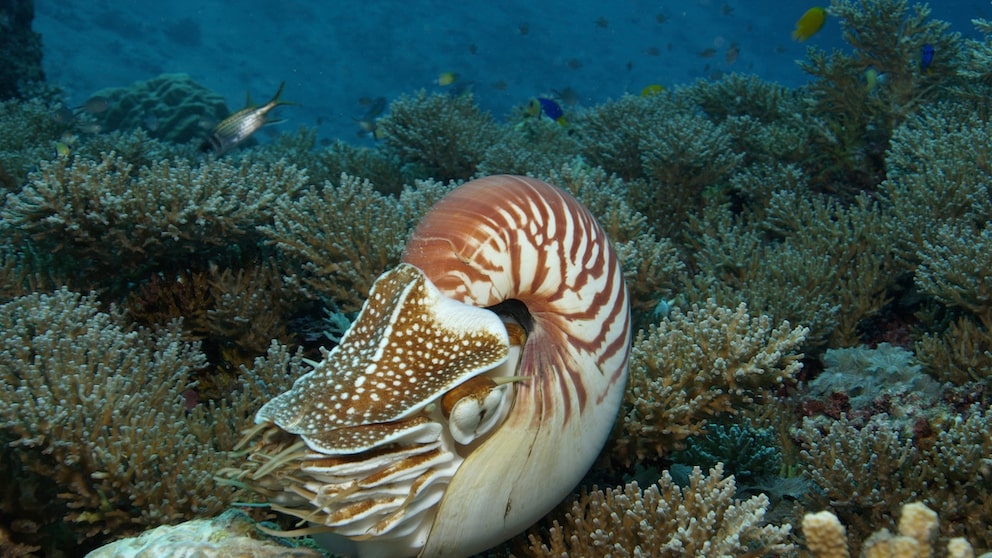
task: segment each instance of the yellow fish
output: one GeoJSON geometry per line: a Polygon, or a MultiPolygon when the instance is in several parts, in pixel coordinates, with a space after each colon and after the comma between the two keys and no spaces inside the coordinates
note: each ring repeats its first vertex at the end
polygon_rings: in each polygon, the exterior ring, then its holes
{"type": "Polygon", "coordinates": [[[438,77],[436,81],[437,85],[442,86],[447,86],[453,84],[458,78],[458,74],[453,72],[442,72],[438,77]]]}
{"type": "Polygon", "coordinates": [[[812,7],[803,14],[796,24],[795,29],[792,34],[792,39],[802,42],[808,39],[820,30],[824,24],[826,19],[826,10],[821,7],[812,7]]]}
{"type": "Polygon", "coordinates": [[[249,94],[246,107],[234,113],[216,125],[211,134],[200,146],[200,151],[205,152],[212,151],[219,156],[246,140],[259,129],[266,124],[277,123],[267,119],[268,113],[277,106],[283,105],[294,104],[280,99],[286,82],[282,82],[278,90],[271,100],[262,106],[255,106],[252,102],[249,94]]]}
{"type": "Polygon", "coordinates": [[[665,91],[664,85],[656,84],[651,84],[646,86],[641,90],[640,95],[642,97],[650,97],[658,95],[665,91]]]}

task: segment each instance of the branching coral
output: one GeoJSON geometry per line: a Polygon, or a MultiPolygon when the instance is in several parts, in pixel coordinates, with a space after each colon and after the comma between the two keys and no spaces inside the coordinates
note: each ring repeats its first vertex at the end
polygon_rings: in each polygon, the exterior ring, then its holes
{"type": "Polygon", "coordinates": [[[741,424],[727,424],[715,423],[707,426],[707,432],[698,436],[692,436],[686,440],[686,447],[672,455],[672,460],[677,463],[709,468],[721,464],[739,482],[752,482],[761,477],[769,477],[779,474],[782,463],[782,451],[777,446],[776,433],[770,428],[758,428],[748,419],[741,424]]]}
{"type": "MultiPolygon", "coordinates": [[[[935,556],[936,536],[939,524],[937,514],[921,502],[913,502],[902,506],[897,535],[884,528],[877,531],[866,541],[862,555],[866,558],[886,558],[890,557],[919,558],[928,558],[935,556]]],[[[846,531],[837,516],[827,510],[813,514],[805,514],[802,523],[802,530],[806,540],[806,545],[812,553],[813,558],[847,558],[851,555],[848,550],[846,531]]],[[[946,558],[974,558],[974,550],[968,540],[962,537],[953,537],[946,542],[946,558]]]]}
{"type": "Polygon", "coordinates": [[[847,421],[806,420],[797,434],[804,447],[802,461],[807,473],[820,490],[814,493],[812,507],[832,506],[847,525],[852,540],[863,542],[872,531],[888,522],[884,512],[904,503],[922,499],[949,521],[941,526],[941,536],[964,536],[986,547],[992,546],[992,538],[987,528],[992,518],[992,498],[986,488],[992,480],[992,439],[987,435],[992,423],[992,414],[974,407],[962,417],[945,417],[937,413],[930,419],[935,436],[932,440],[914,439],[914,433],[902,423],[896,425],[885,415],[876,415],[863,426],[847,421]]]}
{"type": "Polygon", "coordinates": [[[745,163],[758,162],[799,162],[809,155],[807,139],[809,132],[807,108],[802,97],[798,92],[776,83],[762,80],[756,76],[733,73],[717,81],[701,80],[679,91],[679,96],[684,96],[697,105],[710,120],[721,125],[728,136],[734,151],[741,154],[745,163]]]}
{"type": "Polygon", "coordinates": [[[558,168],[563,162],[571,159],[579,153],[580,145],[567,128],[549,119],[531,119],[521,120],[515,127],[505,129],[500,140],[487,150],[478,170],[480,175],[503,174],[520,174],[534,176],[540,176],[558,168]]]}
{"type": "Polygon", "coordinates": [[[305,174],[289,164],[261,165],[238,165],[217,160],[195,167],[184,161],[163,162],[137,169],[114,155],[106,155],[99,163],[80,158],[45,163],[20,192],[9,194],[0,210],[0,215],[14,227],[20,240],[33,243],[40,250],[59,253],[72,266],[73,282],[87,288],[112,286],[120,287],[153,271],[206,267],[208,261],[230,261],[258,249],[262,236],[256,229],[262,215],[280,200],[298,191],[306,180],[305,174]]]}
{"type": "Polygon", "coordinates": [[[303,288],[295,283],[295,276],[284,276],[273,264],[256,266],[247,266],[236,271],[230,268],[222,270],[214,266],[203,272],[181,272],[175,275],[156,274],[132,291],[126,303],[129,315],[141,323],[151,326],[182,318],[184,331],[188,338],[202,342],[207,353],[215,356],[219,367],[229,372],[237,370],[238,366],[264,353],[273,339],[288,343],[293,332],[288,331],[288,324],[295,313],[300,311],[307,294],[303,288]]]}
{"type": "Polygon", "coordinates": [[[920,261],[920,251],[927,242],[936,243],[942,227],[949,225],[960,227],[984,227],[992,215],[992,123],[981,119],[969,108],[956,104],[942,103],[922,111],[895,130],[887,160],[888,178],[881,188],[882,207],[890,217],[890,225],[894,230],[892,237],[896,255],[911,268],[920,261]]]}
{"type": "Polygon", "coordinates": [[[365,299],[375,279],[384,271],[398,262],[410,224],[406,214],[396,199],[378,193],[369,181],[343,175],[338,185],[328,183],[307,189],[297,198],[283,201],[277,209],[272,224],[261,228],[277,247],[293,258],[299,259],[305,273],[303,279],[320,294],[331,298],[346,311],[358,310],[365,299]]]}
{"type": "Polygon", "coordinates": [[[829,10],[840,22],[844,30],[844,38],[853,48],[851,55],[838,51],[828,54],[811,48],[801,67],[817,78],[809,87],[813,98],[813,113],[819,117],[813,136],[817,183],[826,189],[835,191],[848,188],[853,184],[872,189],[883,178],[882,157],[893,129],[925,103],[938,100],[938,85],[954,78],[961,47],[960,35],[948,33],[949,24],[929,19],[930,10],[924,5],[915,5],[912,14],[905,0],[833,0],[829,10]],[[921,63],[921,50],[926,43],[933,47],[940,57],[925,69],[921,63]]]}
{"type": "Polygon", "coordinates": [[[666,95],[643,97],[626,95],[617,100],[604,103],[579,114],[575,126],[582,145],[582,156],[592,165],[602,167],[606,172],[617,175],[626,181],[644,177],[643,157],[646,150],[642,142],[654,127],[669,118],[680,113],[687,105],[678,103],[673,97],[666,95]]]}
{"type": "Polygon", "coordinates": [[[61,109],[53,103],[47,103],[39,98],[27,101],[11,100],[0,102],[0,192],[13,191],[20,187],[26,179],[30,167],[41,160],[50,159],[56,157],[56,143],[65,134],[74,130],[72,122],[59,121],[51,115],[61,109]]]}
{"type": "Polygon", "coordinates": [[[415,166],[407,171],[419,178],[433,178],[439,180],[467,179],[473,176],[486,153],[499,139],[498,130],[491,116],[483,111],[475,104],[471,95],[450,96],[435,93],[429,95],[422,90],[413,96],[402,95],[390,104],[389,113],[377,121],[384,141],[384,148],[406,164],[415,166]]]}
{"type": "Polygon", "coordinates": [[[659,557],[712,556],[760,557],[789,552],[793,546],[786,542],[790,526],[764,525],[764,515],[769,501],[763,494],[744,501],[734,500],[735,485],[733,477],[724,477],[722,466],[718,465],[705,476],[697,466],[690,476],[688,486],[682,487],[676,485],[666,470],[657,483],[644,490],[635,481],[625,486],[603,491],[595,488],[572,503],[562,522],[555,520],[550,528],[547,543],[531,533],[528,556],[557,558],[603,556],[622,557],[651,556],[659,557]]]}
{"type": "Polygon", "coordinates": [[[802,195],[793,190],[772,193],[768,206],[759,212],[765,218],[754,221],[732,217],[726,209],[708,211],[692,226],[700,233],[694,240],[698,247],[694,253],[699,273],[693,277],[690,293],[691,301],[714,295],[724,305],[745,301],[751,307],[776,319],[803,323],[811,329],[808,348],[820,348],[829,341],[838,346],[856,344],[861,334],[859,325],[883,309],[898,278],[897,267],[891,253],[892,233],[876,204],[863,197],[848,207],[828,198],[802,195]]]}
{"type": "Polygon", "coordinates": [[[631,196],[635,207],[649,218],[658,232],[665,236],[673,236],[680,231],[687,216],[701,209],[707,197],[711,197],[726,186],[726,181],[734,170],[743,163],[743,155],[733,150],[730,137],[722,125],[715,124],[701,115],[690,113],[676,115],[660,120],[640,138],[640,149],[642,153],[643,179],[631,184],[631,196]]]}
{"type": "Polygon", "coordinates": [[[131,330],[118,312],[99,312],[99,301],[61,289],[52,294],[27,295],[0,306],[4,337],[0,358],[0,436],[16,460],[5,462],[4,478],[17,480],[5,486],[4,513],[22,518],[38,531],[18,535],[47,546],[58,531],[58,518],[62,516],[79,541],[196,515],[217,513],[230,495],[215,487],[211,475],[223,460],[212,434],[210,415],[201,410],[188,417],[179,397],[191,372],[205,363],[195,346],[183,342],[176,323],[156,333],[141,329],[131,330]]]}
{"type": "Polygon", "coordinates": [[[735,412],[743,406],[764,398],[773,390],[790,381],[801,368],[800,355],[795,352],[808,332],[805,327],[791,327],[787,321],[773,328],[771,319],[766,316],[751,317],[743,303],[734,310],[719,307],[712,300],[684,312],[676,309],[669,318],[639,334],[632,349],[629,381],[619,435],[614,439],[610,451],[611,457],[628,462],[666,454],[680,447],[686,437],[702,432],[707,420],[719,414],[735,412]]]}

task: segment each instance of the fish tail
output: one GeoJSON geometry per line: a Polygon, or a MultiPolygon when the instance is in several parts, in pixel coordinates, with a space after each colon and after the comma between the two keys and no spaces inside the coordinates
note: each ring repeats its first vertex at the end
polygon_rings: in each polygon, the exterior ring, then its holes
{"type": "Polygon", "coordinates": [[[298,103],[287,101],[282,100],[281,98],[285,85],[285,81],[282,81],[277,91],[267,105],[275,106],[288,105],[297,105],[298,103]]]}

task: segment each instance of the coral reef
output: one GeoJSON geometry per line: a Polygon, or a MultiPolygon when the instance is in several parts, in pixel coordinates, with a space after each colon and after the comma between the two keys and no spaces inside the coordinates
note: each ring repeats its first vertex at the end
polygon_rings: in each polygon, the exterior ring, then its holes
{"type": "Polygon", "coordinates": [[[107,131],[123,131],[141,128],[154,138],[180,144],[203,139],[215,125],[230,114],[223,96],[208,89],[197,83],[185,74],[163,74],[149,80],[136,82],[126,87],[104,89],[94,93],[93,97],[106,98],[107,108],[96,115],[98,123],[107,131]]]}
{"type": "MultiPolygon", "coordinates": [[[[922,502],[940,514],[936,547],[963,536],[979,551],[989,550],[992,377],[992,89],[992,22],[975,20],[980,39],[964,39],[904,0],[833,0],[828,9],[850,48],[829,53],[810,48],[802,64],[812,81],[794,90],[743,73],[703,80],[647,97],[628,95],[593,106],[570,106],[567,126],[517,110],[503,122],[486,113],[471,96],[415,92],[398,96],[376,122],[378,142],[318,144],[316,130],[304,127],[216,161],[197,154],[194,141],[228,112],[221,99],[182,75],[166,75],[122,89],[99,92],[84,107],[68,108],[57,87],[20,84],[25,99],[0,100],[0,472],[13,481],[0,490],[0,555],[73,555],[144,528],[217,513],[238,496],[238,486],[216,485],[212,475],[237,465],[227,453],[259,405],[308,370],[304,359],[337,342],[377,276],[398,261],[408,230],[457,182],[487,173],[527,173],[570,191],[597,217],[614,245],[628,284],[635,329],[628,390],[614,434],[580,496],[512,547],[533,556],[680,552],[804,555],[788,546],[786,521],[796,533],[802,511],[830,508],[836,516],[807,516],[806,545],[815,556],[844,556],[901,543],[871,533],[897,527],[888,514],[911,502],[922,502]],[[715,466],[708,478],[697,470],[682,488],[673,485],[682,466],[715,466]],[[919,61],[923,44],[940,53],[927,68],[919,61]]],[[[187,19],[164,32],[195,45],[198,31],[187,19]]]]}
{"type": "MultiPolygon", "coordinates": [[[[862,555],[868,558],[899,557],[912,558],[927,558],[937,555],[949,558],[974,558],[974,551],[968,540],[962,537],[955,537],[946,541],[946,554],[939,554],[935,551],[938,523],[938,514],[919,501],[902,505],[897,534],[893,534],[887,529],[883,528],[875,532],[866,542],[862,555]]],[[[806,540],[806,545],[812,553],[813,558],[846,558],[851,555],[848,548],[845,528],[836,516],[828,511],[805,514],[802,523],[802,530],[806,540]]]]}
{"type": "Polygon", "coordinates": [[[119,289],[154,272],[181,269],[204,269],[209,261],[225,261],[250,256],[263,237],[258,231],[259,217],[280,200],[296,193],[306,180],[305,173],[284,162],[266,166],[214,161],[195,166],[184,160],[164,161],[137,168],[113,154],[105,154],[98,162],[79,157],[45,162],[20,191],[6,195],[0,214],[18,242],[30,243],[40,250],[60,254],[67,282],[90,288],[95,284],[119,289]]]}
{"type": "Polygon", "coordinates": [[[641,331],[634,343],[631,356],[630,376],[620,428],[609,446],[609,457],[628,463],[662,455],[680,447],[685,438],[702,432],[708,420],[720,414],[732,413],[763,398],[792,380],[801,367],[801,354],[795,352],[808,332],[802,325],[794,328],[786,321],[774,328],[768,316],[751,317],[743,304],[734,309],[724,308],[711,301],[684,312],[677,308],[658,325],[641,331]]]}
{"type": "Polygon", "coordinates": [[[991,481],[992,441],[988,435],[992,422],[992,414],[975,406],[958,417],[937,409],[920,411],[904,420],[894,421],[888,414],[878,414],[861,421],[848,420],[806,419],[796,434],[803,447],[801,464],[818,489],[811,492],[809,508],[818,509],[831,505],[847,527],[849,539],[859,548],[878,527],[891,524],[886,511],[907,503],[921,499],[945,519],[940,528],[941,537],[962,536],[985,548],[992,547],[992,537],[987,527],[992,521],[992,498],[986,488],[991,481]]]}
{"type": "Polygon", "coordinates": [[[385,149],[407,165],[406,171],[410,176],[418,178],[432,178],[442,181],[469,178],[475,174],[487,151],[499,141],[499,132],[492,117],[478,108],[469,94],[454,97],[435,93],[429,95],[422,90],[415,95],[402,95],[390,104],[388,113],[378,121],[385,149]]]}
{"type": "Polygon", "coordinates": [[[339,184],[325,183],[321,186],[308,188],[294,199],[286,199],[276,211],[272,224],[260,228],[282,252],[299,263],[304,272],[303,280],[321,294],[333,300],[346,311],[358,311],[375,279],[388,268],[398,263],[410,224],[404,210],[395,199],[378,193],[368,180],[342,175],[339,184]]]}
{"type": "Polygon", "coordinates": [[[724,477],[722,467],[717,465],[705,476],[698,467],[693,470],[687,486],[679,487],[666,471],[653,486],[643,490],[634,482],[605,492],[594,487],[571,504],[562,522],[553,521],[546,541],[532,532],[527,556],[559,558],[597,556],[632,557],[726,556],[749,557],[769,556],[790,551],[793,547],[786,541],[791,527],[764,524],[764,513],[769,501],[763,494],[744,501],[734,499],[735,486],[733,477],[724,477]]]}

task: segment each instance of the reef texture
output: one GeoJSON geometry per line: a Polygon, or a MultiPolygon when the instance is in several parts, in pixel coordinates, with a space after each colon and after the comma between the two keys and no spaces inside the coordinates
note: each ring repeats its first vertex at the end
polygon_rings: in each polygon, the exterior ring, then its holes
{"type": "MultiPolygon", "coordinates": [[[[812,48],[803,62],[811,82],[795,91],[738,73],[681,86],[651,97],[627,96],[595,106],[568,106],[565,125],[527,113],[525,101],[502,122],[480,109],[471,96],[419,91],[398,96],[376,122],[375,145],[317,144],[315,131],[306,128],[212,158],[195,152],[196,119],[226,115],[216,98],[182,76],[164,76],[96,99],[69,116],[56,90],[0,102],[0,472],[8,480],[0,492],[0,554],[12,556],[76,555],[151,527],[213,516],[251,497],[235,485],[218,484],[214,475],[244,458],[230,451],[260,405],[292,384],[347,328],[377,275],[397,263],[406,235],[431,205],[459,182],[484,174],[522,172],[570,190],[599,220],[614,244],[630,289],[635,331],[629,386],[614,432],[598,463],[569,501],[496,555],[634,555],[679,548],[705,554],[807,556],[840,551],[840,543],[816,543],[799,528],[802,514],[829,510],[843,526],[844,551],[857,556],[881,527],[897,532],[891,512],[920,501],[939,515],[934,548],[964,537],[978,553],[992,549],[992,441],[992,98],[992,22],[976,20],[980,39],[963,39],[920,7],[898,0],[834,0],[828,8],[851,49],[829,53],[812,48]],[[939,55],[921,69],[920,51],[928,43],[939,55]]],[[[251,506],[252,519],[286,521],[263,506],[251,506]]]]}

